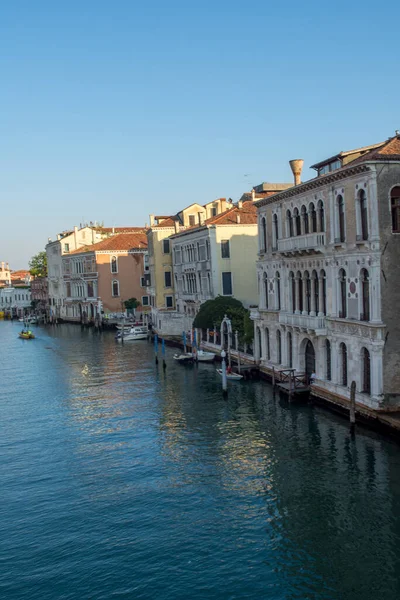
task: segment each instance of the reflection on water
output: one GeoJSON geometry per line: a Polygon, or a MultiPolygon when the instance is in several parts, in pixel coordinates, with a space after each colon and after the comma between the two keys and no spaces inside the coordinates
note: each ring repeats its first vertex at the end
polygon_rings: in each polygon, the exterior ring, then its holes
{"type": "Polygon", "coordinates": [[[224,598],[397,600],[400,596],[400,447],[370,432],[360,431],[352,441],[346,422],[316,407],[292,405],[273,395],[270,387],[262,383],[232,383],[227,401],[221,397],[220,382],[212,366],[184,367],[175,364],[167,348],[167,373],[155,366],[153,348],[145,342],[115,344],[112,334],[98,335],[71,325],[39,330],[35,342],[17,340],[17,325],[0,322],[0,429],[0,553],[0,597],[8,599],[107,599],[113,597],[153,599],[224,598]]]}

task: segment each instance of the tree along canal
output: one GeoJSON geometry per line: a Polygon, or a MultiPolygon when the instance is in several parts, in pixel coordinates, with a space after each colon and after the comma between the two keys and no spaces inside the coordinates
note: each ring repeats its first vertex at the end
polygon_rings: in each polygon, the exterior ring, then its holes
{"type": "Polygon", "coordinates": [[[400,596],[400,447],[372,431],[359,430],[353,441],[346,421],[320,408],[289,403],[275,395],[265,382],[230,382],[228,399],[221,397],[221,382],[212,365],[185,367],[172,361],[173,350],[166,349],[167,371],[155,365],[153,348],[147,341],[116,344],[112,333],[99,334],[70,325],[37,329],[36,340],[18,340],[19,324],[0,321],[0,557],[0,597],[9,600],[72,600],[121,598],[144,599],[306,599],[397,600],[400,596]]]}

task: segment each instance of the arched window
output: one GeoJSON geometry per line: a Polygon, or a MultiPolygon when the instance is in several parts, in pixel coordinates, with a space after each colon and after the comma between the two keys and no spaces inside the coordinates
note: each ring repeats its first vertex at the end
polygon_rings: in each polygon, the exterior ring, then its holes
{"type": "Polygon", "coordinates": [[[115,297],[119,296],[119,281],[117,280],[113,280],[112,283],[112,293],[113,297],[115,297]]]}
{"type": "Polygon", "coordinates": [[[361,289],[362,311],[360,316],[360,320],[366,321],[370,321],[370,299],[369,278],[369,274],[366,269],[362,269],[360,276],[361,289]]]}
{"type": "Polygon", "coordinates": [[[266,356],[267,360],[270,360],[270,343],[269,330],[267,327],[265,330],[265,338],[266,356]]]}
{"type": "Polygon", "coordinates": [[[279,310],[281,310],[281,293],[280,280],[280,276],[279,272],[276,272],[275,276],[276,282],[276,308],[279,310]]]}
{"type": "Polygon", "coordinates": [[[300,236],[301,234],[301,223],[299,211],[296,207],[293,212],[293,216],[295,224],[295,234],[296,236],[300,236]]]}
{"type": "Polygon", "coordinates": [[[320,306],[319,310],[325,315],[327,314],[326,291],[326,274],[323,268],[320,272],[320,276],[321,286],[322,297],[320,299],[320,306]]]}
{"type": "Polygon", "coordinates": [[[308,271],[305,271],[303,277],[303,281],[305,296],[305,305],[304,310],[309,314],[311,310],[311,282],[310,278],[309,273],[308,271]]]}
{"type": "Polygon", "coordinates": [[[273,217],[273,225],[274,239],[274,243],[275,247],[277,246],[277,242],[279,238],[278,223],[278,218],[277,214],[274,214],[273,217]]]}
{"type": "Polygon", "coordinates": [[[280,364],[282,363],[281,341],[281,332],[278,328],[276,335],[276,339],[277,357],[277,363],[280,364]]]}
{"type": "Polygon", "coordinates": [[[339,240],[342,244],[345,240],[345,221],[344,204],[344,200],[341,194],[337,198],[338,221],[338,234],[339,240]]]}
{"type": "Polygon", "coordinates": [[[346,386],[347,386],[347,380],[348,382],[347,373],[347,348],[345,344],[341,342],[340,347],[341,371],[341,385],[346,386]]]}
{"type": "Polygon", "coordinates": [[[303,310],[303,283],[302,276],[300,271],[298,271],[296,275],[296,279],[298,280],[298,307],[297,307],[301,314],[303,310]]]}
{"type": "Polygon", "coordinates": [[[288,358],[287,356],[288,364],[289,368],[292,368],[293,364],[293,355],[292,340],[292,336],[291,332],[288,332],[287,335],[287,348],[288,358]]]}
{"type": "Polygon", "coordinates": [[[327,381],[331,381],[331,345],[328,339],[327,339],[325,344],[326,358],[326,377],[327,381]]]}
{"type": "Polygon", "coordinates": [[[392,232],[396,233],[400,233],[400,186],[395,186],[391,191],[391,203],[392,225],[392,232]]]}
{"type": "Polygon", "coordinates": [[[364,347],[362,350],[362,392],[369,394],[371,393],[371,382],[370,361],[370,355],[369,351],[364,347]]]}
{"type": "Polygon", "coordinates": [[[313,233],[317,232],[317,212],[316,212],[314,203],[310,203],[309,208],[309,212],[311,223],[311,232],[313,233]]]}
{"type": "Polygon", "coordinates": [[[361,240],[368,240],[368,226],[367,205],[367,201],[366,194],[364,190],[360,190],[359,195],[359,210],[361,230],[361,240]]]}
{"type": "Polygon", "coordinates": [[[320,232],[324,232],[325,230],[325,225],[324,208],[322,200],[319,200],[317,204],[318,213],[319,221],[319,228],[320,232]]]}
{"type": "Polygon", "coordinates": [[[347,292],[346,277],[346,273],[342,268],[339,272],[339,318],[347,318],[347,292]]]}
{"type": "Polygon", "coordinates": [[[303,205],[301,208],[301,215],[303,224],[303,228],[304,234],[308,234],[309,232],[309,226],[307,210],[305,206],[303,205]]]}
{"type": "Polygon", "coordinates": [[[265,308],[268,309],[268,284],[269,286],[268,277],[267,275],[264,271],[263,278],[263,284],[264,296],[264,300],[265,308]]]}
{"type": "Polygon", "coordinates": [[[118,272],[118,268],[117,257],[115,256],[114,255],[111,259],[111,271],[112,273],[116,273],[118,272]]]}
{"type": "Polygon", "coordinates": [[[314,281],[313,285],[314,287],[314,305],[316,314],[318,314],[319,310],[319,284],[318,275],[315,269],[312,273],[312,278],[314,281]]]}
{"type": "Polygon", "coordinates": [[[289,292],[291,296],[290,300],[291,300],[290,304],[292,312],[295,313],[296,307],[296,286],[294,274],[295,273],[291,272],[289,273],[289,277],[290,285],[289,292]]]}
{"type": "Polygon", "coordinates": [[[261,244],[262,252],[266,252],[267,250],[267,237],[266,220],[264,216],[261,220],[261,244]]]}
{"type": "Polygon", "coordinates": [[[256,329],[257,333],[258,345],[259,358],[262,359],[262,343],[261,330],[258,326],[256,329]]]}
{"type": "Polygon", "coordinates": [[[287,210],[286,216],[287,232],[287,236],[289,237],[293,237],[293,221],[292,217],[291,212],[290,210],[287,210]]]}

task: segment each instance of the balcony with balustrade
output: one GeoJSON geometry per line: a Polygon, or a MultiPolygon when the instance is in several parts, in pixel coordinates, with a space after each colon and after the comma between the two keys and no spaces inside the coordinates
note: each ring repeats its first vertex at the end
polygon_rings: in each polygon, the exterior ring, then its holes
{"type": "Polygon", "coordinates": [[[279,315],[279,324],[294,327],[304,331],[311,332],[318,336],[319,335],[326,335],[326,316],[314,316],[306,314],[287,313],[281,312],[279,315]]]}
{"type": "Polygon", "coordinates": [[[277,251],[287,256],[295,255],[299,255],[322,252],[325,247],[326,234],[324,232],[312,233],[277,240],[277,251]]]}

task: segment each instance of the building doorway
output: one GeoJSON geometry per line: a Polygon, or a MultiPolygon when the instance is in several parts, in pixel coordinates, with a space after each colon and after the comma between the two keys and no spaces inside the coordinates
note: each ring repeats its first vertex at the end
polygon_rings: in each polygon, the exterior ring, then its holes
{"type": "Polygon", "coordinates": [[[306,382],[308,383],[312,374],[315,373],[315,351],[312,342],[308,339],[305,349],[305,364],[306,382]]]}

